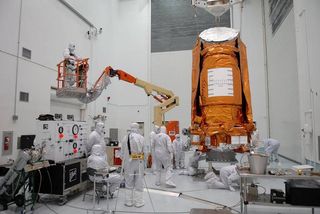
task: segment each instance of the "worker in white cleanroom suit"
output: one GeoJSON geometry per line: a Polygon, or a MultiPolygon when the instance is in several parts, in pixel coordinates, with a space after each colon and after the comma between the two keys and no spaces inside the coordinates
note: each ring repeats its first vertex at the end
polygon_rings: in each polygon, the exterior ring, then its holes
{"type": "Polygon", "coordinates": [[[166,134],[166,128],[165,126],[161,126],[160,131],[160,133],[155,136],[154,141],[155,160],[156,166],[156,181],[155,183],[158,187],[161,183],[161,172],[162,166],[163,166],[166,173],[165,180],[165,184],[169,187],[176,187],[175,183],[172,181],[173,173],[172,165],[171,161],[173,156],[173,148],[170,137],[166,134]]]}
{"type": "Polygon", "coordinates": [[[178,173],[181,175],[186,175],[193,176],[205,173],[205,170],[203,169],[199,169],[199,161],[204,160],[206,158],[206,154],[201,154],[201,152],[197,150],[195,150],[195,151],[191,157],[190,157],[188,165],[187,170],[184,170],[178,173]]]}
{"type": "Polygon", "coordinates": [[[209,172],[205,177],[207,183],[209,188],[230,189],[228,190],[235,191],[234,187],[232,185],[235,183],[239,183],[240,179],[240,177],[236,170],[236,165],[229,165],[231,166],[226,166],[221,168],[220,171],[220,177],[216,176],[214,172],[209,172]]]}
{"type": "Polygon", "coordinates": [[[139,125],[136,123],[132,123],[130,127],[130,131],[128,135],[126,135],[122,141],[121,150],[121,155],[123,163],[125,179],[126,191],[125,205],[131,207],[131,206],[140,207],[144,206],[143,193],[144,160],[145,148],[144,142],[144,138],[139,132],[139,125]]]}
{"type": "Polygon", "coordinates": [[[67,46],[69,47],[65,49],[63,53],[64,58],[66,61],[66,74],[67,74],[66,78],[65,78],[68,84],[68,86],[73,86],[75,82],[76,79],[74,75],[75,75],[76,69],[76,62],[77,60],[81,60],[81,58],[76,55],[75,50],[75,44],[71,43],[67,46]]]}
{"type": "Polygon", "coordinates": [[[156,125],[155,124],[154,129],[150,134],[150,147],[152,160],[152,164],[151,168],[153,173],[157,172],[156,171],[155,157],[154,144],[154,139],[157,135],[158,134],[160,133],[160,127],[156,125]]]}
{"type": "MultiPolygon", "coordinates": [[[[87,162],[87,167],[90,168],[94,169],[98,171],[109,172],[109,173],[103,176],[101,175],[96,175],[95,179],[96,183],[100,184],[104,184],[103,188],[106,193],[107,193],[107,183],[109,183],[109,196],[112,197],[117,188],[120,186],[121,181],[121,177],[118,173],[114,172],[112,172],[112,168],[110,168],[107,162],[107,158],[105,148],[106,147],[100,144],[94,144],[92,148],[92,152],[90,156],[88,157],[87,162]]],[[[93,182],[94,181],[94,177],[93,175],[89,175],[89,179],[93,182]]]]}
{"type": "Polygon", "coordinates": [[[87,154],[89,155],[91,152],[92,147],[96,144],[100,144],[105,146],[104,135],[104,123],[100,122],[99,121],[96,125],[95,130],[90,133],[88,139],[86,146],[87,154]]]}
{"type": "Polygon", "coordinates": [[[183,168],[181,169],[185,168],[185,152],[186,146],[185,144],[180,137],[180,135],[178,134],[175,135],[175,140],[173,142],[174,152],[176,168],[178,169],[183,168]]]}
{"type": "Polygon", "coordinates": [[[254,130],[251,136],[251,138],[253,145],[258,144],[256,143],[260,140],[260,136],[259,131],[257,128],[255,131],[254,130]]]}
{"type": "Polygon", "coordinates": [[[276,161],[277,163],[278,159],[278,150],[280,146],[280,142],[278,140],[270,138],[266,139],[265,138],[264,143],[265,152],[268,156],[269,154],[269,159],[271,162],[276,161]]]}
{"type": "Polygon", "coordinates": [[[179,137],[182,137],[183,142],[184,141],[185,145],[185,151],[189,151],[191,147],[191,142],[190,133],[188,129],[184,128],[182,129],[182,133],[183,136],[181,136],[179,137]],[[184,139],[183,138],[183,137],[184,135],[184,139]]]}

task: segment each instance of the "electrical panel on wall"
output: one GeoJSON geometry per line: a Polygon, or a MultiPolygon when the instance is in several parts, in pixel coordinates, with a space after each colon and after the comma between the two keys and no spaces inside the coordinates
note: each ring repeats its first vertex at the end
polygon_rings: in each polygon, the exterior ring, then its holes
{"type": "Polygon", "coordinates": [[[110,141],[118,141],[118,129],[116,128],[110,128],[109,131],[110,141]]]}
{"type": "Polygon", "coordinates": [[[86,122],[66,121],[39,121],[37,128],[36,141],[36,145],[44,148],[43,160],[51,160],[57,162],[62,162],[76,158],[79,158],[85,155],[85,146],[87,142],[88,136],[88,126],[86,122]]]}

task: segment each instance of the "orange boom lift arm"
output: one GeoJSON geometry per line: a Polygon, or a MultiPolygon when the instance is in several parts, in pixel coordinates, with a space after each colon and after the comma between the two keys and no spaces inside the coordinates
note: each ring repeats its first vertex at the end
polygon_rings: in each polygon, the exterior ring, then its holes
{"type": "Polygon", "coordinates": [[[154,99],[161,103],[160,104],[154,107],[154,124],[157,125],[163,125],[164,118],[164,114],[168,111],[175,107],[179,105],[179,97],[174,95],[175,94],[171,91],[148,82],[139,79],[133,76],[122,70],[114,70],[112,67],[108,66],[101,75],[95,84],[95,86],[97,86],[104,75],[111,77],[113,77],[117,76],[120,80],[125,81],[129,83],[131,83],[139,87],[144,89],[145,93],[149,96],[151,95],[154,99]]]}

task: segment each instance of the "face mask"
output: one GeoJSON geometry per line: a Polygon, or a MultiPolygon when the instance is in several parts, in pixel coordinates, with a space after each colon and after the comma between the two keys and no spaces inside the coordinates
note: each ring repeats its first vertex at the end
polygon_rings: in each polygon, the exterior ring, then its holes
{"type": "Polygon", "coordinates": [[[104,126],[101,126],[97,125],[96,130],[99,134],[104,134],[104,126]]]}

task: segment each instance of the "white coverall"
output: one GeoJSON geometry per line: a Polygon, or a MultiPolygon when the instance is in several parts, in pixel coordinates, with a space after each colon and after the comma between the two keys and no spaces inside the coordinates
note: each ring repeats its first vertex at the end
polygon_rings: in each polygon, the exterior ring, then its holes
{"type": "Polygon", "coordinates": [[[204,160],[205,158],[205,154],[200,154],[202,153],[196,150],[192,156],[190,157],[189,162],[187,169],[188,170],[184,170],[178,173],[181,175],[186,175],[193,176],[204,173],[205,172],[204,169],[198,169],[199,165],[199,161],[204,160]]]}
{"type": "Polygon", "coordinates": [[[154,143],[154,138],[155,138],[158,133],[159,135],[160,129],[160,127],[156,125],[155,124],[154,129],[150,134],[150,147],[152,159],[152,164],[151,168],[154,173],[155,173],[156,169],[155,158],[154,143]]]}
{"type": "Polygon", "coordinates": [[[93,145],[98,144],[105,145],[104,136],[104,123],[100,122],[99,121],[96,125],[95,130],[90,133],[88,139],[86,146],[87,154],[88,156],[91,152],[91,148],[92,150],[93,145]]]}
{"type": "MultiPolygon", "coordinates": [[[[88,157],[87,162],[87,166],[88,168],[92,168],[96,170],[104,170],[108,171],[110,168],[107,162],[107,158],[106,153],[105,146],[98,144],[97,144],[92,147],[92,154],[88,157]]],[[[120,185],[121,181],[121,177],[119,174],[115,173],[111,173],[107,176],[109,177],[103,176],[96,176],[96,183],[109,183],[109,195],[112,196],[113,194],[120,185]]],[[[89,174],[89,178],[93,183],[94,179],[94,176],[90,175],[89,174]]]]}
{"type": "Polygon", "coordinates": [[[181,139],[179,134],[178,133],[175,137],[175,140],[173,142],[174,151],[175,159],[176,168],[178,169],[183,168],[181,169],[185,168],[185,151],[184,151],[186,146],[184,142],[181,139]]]}
{"type": "Polygon", "coordinates": [[[138,158],[133,156],[140,155],[144,155],[145,153],[144,137],[138,132],[139,126],[137,123],[132,123],[130,129],[130,133],[123,138],[122,142],[121,151],[121,155],[123,163],[125,179],[126,189],[127,187],[126,194],[125,205],[131,207],[131,206],[140,207],[144,206],[143,193],[144,157],[138,158]],[[127,139],[129,135],[129,140],[127,139]]]}
{"type": "Polygon", "coordinates": [[[63,55],[64,59],[67,60],[66,67],[66,72],[67,76],[66,77],[66,81],[70,87],[74,85],[75,81],[75,76],[72,76],[75,74],[76,68],[76,60],[81,60],[75,53],[75,44],[71,43],[70,43],[66,49],[64,50],[63,55]]]}
{"type": "Polygon", "coordinates": [[[257,129],[252,133],[251,138],[252,141],[255,145],[260,139],[260,137],[259,130],[257,129]]]}
{"type": "Polygon", "coordinates": [[[161,126],[160,131],[160,133],[155,136],[154,141],[155,160],[156,166],[156,181],[155,183],[158,187],[161,183],[161,172],[162,166],[163,166],[166,173],[166,180],[165,184],[169,187],[176,187],[175,183],[172,181],[173,173],[171,161],[171,157],[173,156],[173,148],[170,137],[166,134],[166,128],[165,126],[161,126]]]}
{"type": "Polygon", "coordinates": [[[269,154],[269,160],[272,161],[278,161],[278,150],[280,146],[280,142],[279,141],[275,139],[269,138],[270,139],[265,139],[264,142],[265,151],[268,156],[269,154]]]}
{"type": "Polygon", "coordinates": [[[240,179],[240,177],[236,170],[236,165],[229,165],[231,166],[226,166],[221,168],[220,173],[220,177],[217,177],[214,172],[209,172],[205,177],[207,183],[209,188],[229,189],[229,190],[234,191],[236,190],[232,187],[233,182],[234,183],[238,183],[240,179]]]}

